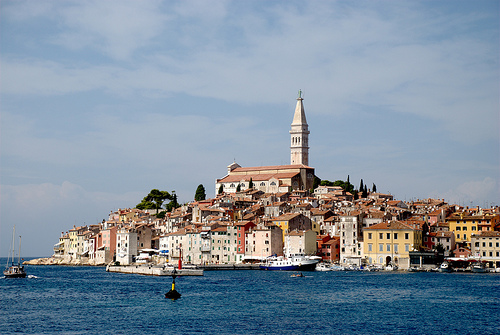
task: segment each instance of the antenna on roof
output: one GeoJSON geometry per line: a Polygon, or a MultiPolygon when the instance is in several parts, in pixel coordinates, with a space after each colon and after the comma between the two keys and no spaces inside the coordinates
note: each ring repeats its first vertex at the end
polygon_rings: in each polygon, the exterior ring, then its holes
{"type": "Polygon", "coordinates": [[[301,99],[302,99],[302,92],[299,88],[298,94],[298,98],[301,99]]]}

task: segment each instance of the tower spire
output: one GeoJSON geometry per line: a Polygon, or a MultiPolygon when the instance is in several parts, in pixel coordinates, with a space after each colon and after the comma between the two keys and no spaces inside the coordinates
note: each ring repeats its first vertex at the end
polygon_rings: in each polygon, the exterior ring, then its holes
{"type": "Polygon", "coordinates": [[[303,103],[302,92],[303,91],[299,90],[295,111],[292,123],[290,132],[291,136],[291,165],[308,165],[308,149],[309,151],[308,142],[308,138],[309,132],[307,123],[303,103]]]}

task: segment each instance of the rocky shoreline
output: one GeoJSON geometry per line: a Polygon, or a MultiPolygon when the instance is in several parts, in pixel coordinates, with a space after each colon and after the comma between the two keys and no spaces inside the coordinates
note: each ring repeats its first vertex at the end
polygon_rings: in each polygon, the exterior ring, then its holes
{"type": "Polygon", "coordinates": [[[93,260],[85,259],[87,258],[77,259],[69,259],[61,258],[47,257],[45,258],[38,258],[30,260],[24,261],[22,265],[55,265],[78,266],[105,266],[108,264],[102,263],[97,263],[93,260]]]}

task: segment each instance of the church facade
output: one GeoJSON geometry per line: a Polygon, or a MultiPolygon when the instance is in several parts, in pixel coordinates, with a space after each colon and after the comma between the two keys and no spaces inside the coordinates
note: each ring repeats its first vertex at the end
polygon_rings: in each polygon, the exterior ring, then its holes
{"type": "Polygon", "coordinates": [[[301,91],[299,91],[299,95],[296,106],[290,132],[291,139],[290,153],[291,151],[291,161],[290,165],[265,166],[255,167],[242,167],[235,162],[228,166],[228,171],[225,177],[216,180],[215,187],[215,193],[218,194],[221,187],[224,193],[235,193],[239,187],[241,191],[249,189],[252,182],[253,188],[268,193],[278,193],[287,192],[295,190],[307,190],[312,189],[314,181],[314,168],[308,166],[309,162],[309,153],[308,138],[309,134],[308,125],[306,120],[301,91]]]}

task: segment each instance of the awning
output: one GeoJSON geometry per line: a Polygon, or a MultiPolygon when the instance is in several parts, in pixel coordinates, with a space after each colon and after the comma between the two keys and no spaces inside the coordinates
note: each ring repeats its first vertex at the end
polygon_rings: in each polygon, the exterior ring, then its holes
{"type": "Polygon", "coordinates": [[[154,249],[141,249],[138,251],[143,252],[158,252],[158,250],[154,249]]]}
{"type": "Polygon", "coordinates": [[[53,246],[58,246],[64,244],[64,242],[60,242],[56,244],[53,246]]]}

